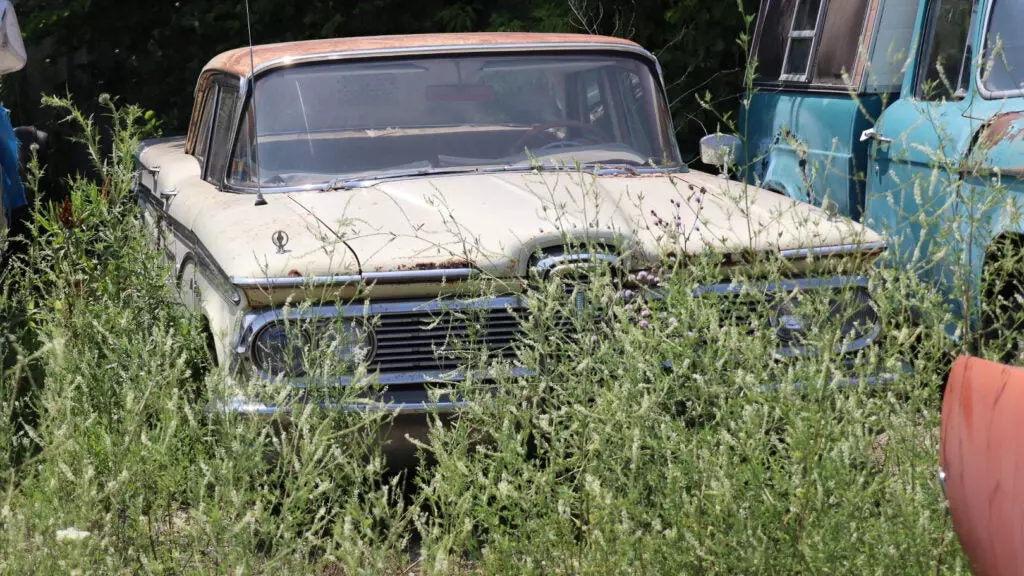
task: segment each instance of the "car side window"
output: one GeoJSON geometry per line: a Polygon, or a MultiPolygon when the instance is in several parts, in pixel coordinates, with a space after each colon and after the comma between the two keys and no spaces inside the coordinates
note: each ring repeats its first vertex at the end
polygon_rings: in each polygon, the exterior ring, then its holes
{"type": "Polygon", "coordinates": [[[213,119],[209,166],[206,176],[207,181],[216,183],[223,174],[230,151],[232,130],[236,117],[235,108],[238,97],[237,88],[221,86],[219,87],[215,114],[213,119]]]}
{"type": "Polygon", "coordinates": [[[925,38],[919,58],[919,67],[916,80],[915,96],[922,100],[958,99],[964,97],[969,86],[973,39],[971,33],[975,10],[976,0],[934,0],[930,3],[925,38]]]}
{"type": "Polygon", "coordinates": [[[210,85],[206,90],[203,96],[203,102],[200,111],[200,119],[197,129],[196,141],[194,146],[193,155],[199,160],[200,166],[204,165],[210,138],[210,123],[213,115],[214,103],[217,91],[216,86],[210,85]]]}

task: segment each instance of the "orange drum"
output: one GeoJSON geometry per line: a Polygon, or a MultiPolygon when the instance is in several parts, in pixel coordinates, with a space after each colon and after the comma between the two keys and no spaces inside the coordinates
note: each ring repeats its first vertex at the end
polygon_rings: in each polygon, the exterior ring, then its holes
{"type": "Polygon", "coordinates": [[[942,409],[940,464],[955,530],[976,574],[992,576],[1024,575],[1024,370],[976,358],[963,356],[957,359],[950,374],[942,409]]]}

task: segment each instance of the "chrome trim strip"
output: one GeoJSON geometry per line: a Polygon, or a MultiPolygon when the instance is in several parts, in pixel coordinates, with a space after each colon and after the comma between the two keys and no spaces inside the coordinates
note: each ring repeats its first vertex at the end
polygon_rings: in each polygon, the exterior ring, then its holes
{"type": "Polygon", "coordinates": [[[241,288],[256,288],[263,289],[286,288],[294,288],[306,286],[343,285],[359,284],[363,283],[372,284],[390,284],[430,283],[465,280],[480,273],[475,269],[467,268],[455,268],[457,269],[418,270],[383,272],[369,272],[364,274],[329,276],[259,278],[243,277],[228,277],[231,283],[241,288]]]}
{"type": "Polygon", "coordinates": [[[563,266],[575,266],[581,264],[587,264],[595,261],[606,263],[612,266],[618,265],[620,258],[614,255],[606,253],[572,253],[549,256],[538,261],[534,266],[537,269],[546,273],[550,273],[563,266]]]}
{"type": "MultiPolygon", "coordinates": [[[[329,410],[387,412],[405,415],[437,413],[449,413],[469,407],[470,403],[466,401],[456,401],[434,402],[425,401],[405,402],[381,402],[369,401],[365,403],[319,404],[320,408],[329,410]]],[[[207,411],[244,416],[276,417],[284,413],[289,412],[293,409],[251,401],[243,398],[236,398],[226,403],[214,404],[209,407],[207,411]]]]}
{"type": "MultiPolygon", "coordinates": [[[[441,390],[433,391],[438,395],[431,399],[431,391],[423,390],[385,390],[380,391],[376,396],[354,398],[345,402],[322,402],[317,404],[320,408],[332,410],[363,411],[384,411],[399,414],[422,414],[434,412],[449,413],[470,406],[470,402],[462,399],[456,390],[441,390]]],[[[302,403],[297,402],[290,406],[263,403],[250,398],[236,396],[231,398],[211,401],[205,409],[209,413],[232,414],[242,416],[269,416],[286,415],[302,403]]],[[[487,392],[493,391],[492,385],[481,390],[487,392]]]]}
{"type": "Polygon", "coordinates": [[[362,275],[365,280],[382,284],[394,284],[441,281],[447,280],[463,280],[478,274],[477,270],[470,268],[455,268],[451,269],[398,271],[384,272],[369,272],[362,275]]]}
{"type": "MultiPolygon", "coordinates": [[[[381,374],[375,376],[374,382],[385,388],[392,386],[401,386],[431,384],[442,384],[460,382],[466,380],[469,375],[465,370],[451,369],[447,370],[426,370],[381,374]]],[[[320,383],[312,383],[306,378],[285,379],[289,386],[299,391],[312,388],[319,388],[324,385],[320,383]]],[[[523,367],[513,366],[501,373],[516,377],[523,377],[535,375],[533,371],[523,367]]],[[[341,387],[351,385],[355,379],[350,376],[341,376],[331,380],[328,386],[341,387]]],[[[500,372],[496,370],[491,370],[474,374],[479,379],[492,379],[500,372]]],[[[273,382],[275,377],[257,371],[256,376],[264,381],[273,382]]],[[[410,393],[414,391],[400,389],[394,392],[410,393]]]]}
{"type": "Polygon", "coordinates": [[[878,241],[869,243],[840,245],[821,247],[784,250],[780,251],[781,257],[789,259],[796,259],[807,258],[815,256],[827,256],[847,254],[859,252],[884,252],[888,247],[886,241],[878,241]]]}
{"type": "Polygon", "coordinates": [[[358,275],[339,275],[337,276],[289,277],[262,278],[240,277],[233,276],[228,279],[234,285],[241,288],[273,289],[278,288],[292,288],[317,285],[340,285],[357,284],[362,281],[362,277],[358,275]]]}
{"type": "Polygon", "coordinates": [[[868,287],[868,278],[863,276],[844,276],[828,278],[805,278],[764,283],[745,284],[737,283],[724,283],[698,287],[692,292],[695,297],[710,293],[717,294],[737,294],[754,291],[759,292],[789,292],[795,289],[808,289],[858,287],[868,287]]]}

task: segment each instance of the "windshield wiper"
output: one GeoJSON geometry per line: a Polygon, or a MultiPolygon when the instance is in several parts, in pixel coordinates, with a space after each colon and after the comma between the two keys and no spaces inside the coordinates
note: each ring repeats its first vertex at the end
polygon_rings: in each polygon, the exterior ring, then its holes
{"type": "Polygon", "coordinates": [[[480,171],[480,167],[461,167],[439,168],[431,167],[380,173],[354,177],[349,176],[333,178],[322,186],[322,191],[342,190],[369,187],[380,181],[394,179],[420,176],[471,173],[480,171]]]}
{"type": "Polygon", "coordinates": [[[563,170],[567,168],[554,165],[502,165],[498,166],[446,167],[440,168],[433,167],[393,171],[354,177],[349,176],[333,178],[321,187],[322,191],[344,190],[370,187],[381,181],[422,176],[463,174],[478,173],[521,172],[539,170],[563,170]]]}
{"type": "MultiPolygon", "coordinates": [[[[512,164],[514,165],[434,168],[434,167],[394,171],[355,177],[350,176],[333,178],[321,187],[322,191],[344,190],[370,187],[382,181],[422,176],[464,174],[477,173],[481,174],[511,172],[550,171],[570,171],[578,169],[576,165],[540,164],[512,164]]],[[[642,173],[675,171],[679,168],[655,168],[622,163],[608,163],[594,162],[579,165],[579,169],[596,169],[602,172],[614,172],[635,175],[642,173]]]]}
{"type": "Polygon", "coordinates": [[[633,175],[675,172],[679,171],[681,167],[675,166],[669,166],[661,167],[648,164],[638,164],[634,162],[612,161],[603,162],[588,162],[580,166],[589,170],[596,170],[599,172],[612,172],[627,173],[633,175]]]}

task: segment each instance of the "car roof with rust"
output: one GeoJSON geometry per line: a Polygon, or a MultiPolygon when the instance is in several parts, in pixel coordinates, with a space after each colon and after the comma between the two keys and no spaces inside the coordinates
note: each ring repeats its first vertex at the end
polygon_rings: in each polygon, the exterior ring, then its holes
{"type": "Polygon", "coordinates": [[[258,70],[273,62],[288,59],[315,60],[319,56],[380,51],[416,51],[423,50],[429,53],[431,48],[444,49],[463,46],[467,47],[476,46],[496,47],[505,46],[512,48],[525,45],[554,47],[571,45],[580,46],[591,45],[620,46],[626,48],[639,49],[640,45],[625,39],[598,35],[547,33],[447,33],[336,38],[261,45],[253,47],[251,55],[248,47],[239,48],[225,52],[215,57],[204,67],[204,71],[213,70],[225,71],[240,76],[248,76],[253,68],[258,70]]]}

